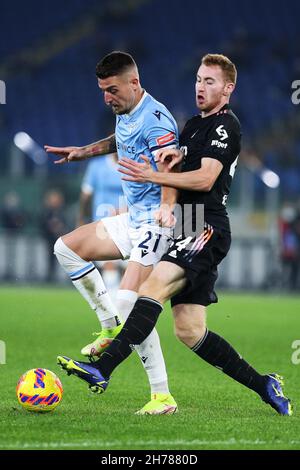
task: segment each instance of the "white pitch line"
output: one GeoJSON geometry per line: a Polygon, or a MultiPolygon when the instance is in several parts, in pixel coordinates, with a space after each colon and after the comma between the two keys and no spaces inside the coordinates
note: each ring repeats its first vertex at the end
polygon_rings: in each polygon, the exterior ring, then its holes
{"type": "Polygon", "coordinates": [[[4,444],[6,443],[0,443],[0,448],[3,449],[15,448],[24,449],[38,449],[61,448],[95,447],[102,449],[110,449],[116,447],[121,450],[123,446],[135,448],[138,447],[152,446],[155,448],[157,445],[170,447],[171,446],[178,446],[178,445],[187,447],[196,446],[219,446],[246,445],[250,446],[267,445],[300,445],[300,440],[292,440],[288,442],[284,441],[265,441],[257,439],[255,440],[247,440],[243,439],[239,440],[233,438],[226,440],[217,440],[213,441],[209,440],[193,440],[189,441],[185,440],[160,440],[138,441],[101,441],[97,440],[93,441],[65,442],[34,443],[24,442],[19,442],[4,444]]]}

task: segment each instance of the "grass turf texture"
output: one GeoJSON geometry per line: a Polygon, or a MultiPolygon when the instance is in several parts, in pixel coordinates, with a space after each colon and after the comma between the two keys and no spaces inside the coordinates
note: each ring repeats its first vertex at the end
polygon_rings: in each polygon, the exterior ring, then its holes
{"type": "Polygon", "coordinates": [[[235,295],[221,294],[218,305],[211,306],[208,310],[209,327],[229,340],[246,359],[262,373],[277,372],[285,377],[287,394],[293,400],[294,417],[280,417],[256,395],[205,363],[176,340],[173,334],[172,318],[168,306],[165,313],[161,315],[158,326],[168,369],[170,386],[179,406],[179,414],[171,416],[135,416],[133,412],[143,406],[149,398],[148,382],[142,367],[135,353],[114,373],[108,390],[101,396],[93,396],[87,389],[85,383],[73,377],[67,377],[56,365],[56,354],[63,354],[80,359],[80,348],[90,340],[92,331],[98,330],[96,318],[87,305],[75,291],[59,289],[2,288],[0,292],[1,304],[1,328],[0,339],[5,341],[7,350],[6,365],[0,365],[0,388],[1,392],[0,409],[0,449],[218,449],[300,449],[300,415],[299,411],[300,367],[292,364],[292,342],[300,337],[300,299],[295,297],[260,295],[235,295]],[[64,389],[63,401],[54,412],[46,414],[32,413],[23,410],[17,402],[15,388],[19,376],[28,369],[39,367],[49,368],[61,378],[64,389]]]}

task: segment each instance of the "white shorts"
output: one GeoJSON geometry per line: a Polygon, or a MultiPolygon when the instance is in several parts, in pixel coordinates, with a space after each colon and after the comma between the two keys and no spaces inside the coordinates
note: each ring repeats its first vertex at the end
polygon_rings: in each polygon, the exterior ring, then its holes
{"type": "Polygon", "coordinates": [[[137,229],[133,228],[129,226],[129,217],[127,212],[119,215],[110,217],[106,217],[101,220],[103,223],[108,233],[120,251],[124,259],[137,262],[145,266],[156,265],[167,250],[172,240],[173,230],[169,228],[163,228],[157,225],[152,225],[146,224],[137,229]]]}

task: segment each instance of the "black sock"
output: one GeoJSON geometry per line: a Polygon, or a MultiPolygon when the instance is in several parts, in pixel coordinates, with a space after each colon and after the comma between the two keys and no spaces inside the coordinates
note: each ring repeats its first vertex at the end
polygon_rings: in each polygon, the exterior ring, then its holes
{"type": "Polygon", "coordinates": [[[210,364],[217,368],[222,370],[226,374],[238,382],[255,391],[260,395],[264,395],[266,379],[265,376],[261,375],[246,362],[233,348],[227,341],[218,335],[210,331],[206,330],[206,333],[202,339],[191,349],[200,357],[210,364]]]}
{"type": "Polygon", "coordinates": [[[95,367],[100,370],[105,379],[109,379],[111,374],[114,369],[130,355],[133,349],[132,346],[140,344],[147,338],[153,329],[163,308],[161,304],[155,300],[147,297],[139,297],[132,310],[121,331],[102,355],[99,360],[94,363],[95,367]]]}

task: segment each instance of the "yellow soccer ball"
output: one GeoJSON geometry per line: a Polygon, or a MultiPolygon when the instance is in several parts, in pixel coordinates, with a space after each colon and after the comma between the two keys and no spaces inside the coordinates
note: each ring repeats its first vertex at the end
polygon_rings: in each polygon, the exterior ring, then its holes
{"type": "Polygon", "coordinates": [[[62,385],[58,377],[52,371],[41,368],[32,369],[24,373],[20,378],[17,385],[16,390],[18,401],[25,409],[29,411],[46,412],[54,410],[62,400],[63,390],[62,385]]]}

